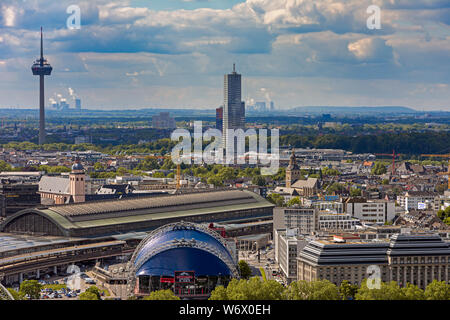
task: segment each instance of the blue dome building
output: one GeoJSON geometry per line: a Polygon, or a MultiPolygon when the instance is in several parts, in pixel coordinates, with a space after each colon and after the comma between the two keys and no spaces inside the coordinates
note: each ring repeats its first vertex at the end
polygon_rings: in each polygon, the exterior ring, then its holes
{"type": "Polygon", "coordinates": [[[198,298],[207,297],[218,284],[226,285],[234,277],[238,277],[238,267],[226,242],[219,234],[205,226],[186,222],[169,224],[153,231],[137,247],[130,261],[130,282],[135,295],[146,295],[155,290],[170,289],[178,296],[183,297],[198,298]]]}

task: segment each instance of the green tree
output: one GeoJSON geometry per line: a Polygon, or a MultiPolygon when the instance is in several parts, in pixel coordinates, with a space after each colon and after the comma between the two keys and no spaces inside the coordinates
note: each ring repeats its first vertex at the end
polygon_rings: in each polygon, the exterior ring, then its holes
{"type": "Polygon", "coordinates": [[[222,285],[218,285],[220,286],[216,286],[214,290],[211,293],[209,300],[228,300],[227,291],[227,289],[222,285]]]}
{"type": "Polygon", "coordinates": [[[116,172],[118,176],[123,176],[128,172],[126,168],[120,167],[119,167],[116,172]]]}
{"type": "Polygon", "coordinates": [[[223,167],[219,170],[218,175],[222,181],[232,180],[236,178],[237,176],[234,169],[230,167],[223,167]]]}
{"type": "Polygon", "coordinates": [[[180,298],[175,295],[172,290],[168,289],[166,290],[160,290],[151,292],[149,296],[145,297],[144,300],[180,300],[180,298]]]}
{"type": "Polygon", "coordinates": [[[258,277],[253,277],[248,280],[242,279],[238,280],[233,278],[226,288],[222,286],[217,286],[213,291],[210,297],[210,300],[279,300],[283,298],[283,294],[284,288],[281,284],[274,280],[263,281],[258,277]]]}
{"type": "Polygon", "coordinates": [[[32,299],[39,299],[40,297],[40,293],[42,286],[37,280],[26,280],[21,283],[19,292],[20,291],[23,295],[29,295],[31,300],[32,299]]]}
{"type": "Polygon", "coordinates": [[[103,165],[99,162],[96,162],[94,165],[94,169],[97,171],[101,171],[105,169],[103,165]]]}
{"type": "Polygon", "coordinates": [[[212,176],[207,179],[207,183],[210,184],[211,184],[217,187],[218,186],[222,186],[223,184],[222,180],[218,177],[216,176],[212,176]]]}
{"type": "Polygon", "coordinates": [[[264,281],[259,278],[261,277],[253,277],[248,280],[243,279],[239,280],[233,279],[229,284],[227,288],[227,297],[231,300],[278,300],[282,299],[282,295],[284,290],[283,286],[275,280],[264,281]]]}
{"type": "Polygon", "coordinates": [[[441,220],[445,222],[446,219],[450,217],[450,206],[446,208],[444,209],[446,210],[442,210],[442,209],[437,211],[437,215],[441,220]]]}
{"type": "Polygon", "coordinates": [[[99,301],[101,298],[101,294],[99,289],[97,288],[99,287],[94,286],[90,286],[89,288],[85,290],[85,292],[92,293],[96,295],[99,301]]]}
{"type": "Polygon", "coordinates": [[[340,286],[339,288],[339,292],[342,297],[343,300],[352,300],[354,299],[359,287],[350,283],[346,280],[342,281],[340,286]]]}
{"type": "Polygon", "coordinates": [[[267,195],[267,200],[271,202],[277,206],[279,207],[283,207],[285,204],[285,202],[284,197],[279,194],[275,193],[274,193],[267,195]]]}
{"type": "Polygon", "coordinates": [[[338,287],[334,284],[327,280],[318,280],[309,282],[307,281],[301,280],[292,282],[289,286],[285,291],[284,295],[286,300],[340,300],[340,295],[338,287]]]}
{"type": "Polygon", "coordinates": [[[341,174],[337,169],[335,169],[331,168],[325,167],[321,169],[323,177],[324,176],[337,176],[341,174]]]}
{"type": "Polygon", "coordinates": [[[11,165],[10,165],[4,161],[2,160],[0,160],[0,172],[5,171],[11,171],[12,169],[11,165]]]}
{"type": "Polygon", "coordinates": [[[100,300],[95,293],[89,292],[86,291],[86,292],[81,293],[78,298],[80,300],[100,300]]]}
{"type": "Polygon", "coordinates": [[[334,193],[335,192],[339,192],[345,189],[343,185],[337,182],[332,183],[327,189],[327,193],[330,194],[334,193]]]}
{"type": "Polygon", "coordinates": [[[389,179],[383,179],[381,183],[383,184],[381,185],[389,185],[389,179]]]}
{"type": "Polygon", "coordinates": [[[383,163],[379,162],[376,162],[374,166],[371,171],[372,174],[375,175],[381,175],[386,173],[387,172],[387,168],[386,167],[383,163]]]}
{"type": "Polygon", "coordinates": [[[7,289],[11,294],[13,296],[14,300],[23,300],[25,295],[25,294],[19,291],[18,293],[16,290],[15,290],[11,288],[7,288],[7,289]]]}
{"type": "Polygon", "coordinates": [[[361,189],[357,188],[351,188],[350,191],[350,196],[354,197],[358,197],[361,196],[361,189]]]}
{"type": "Polygon", "coordinates": [[[421,289],[417,286],[410,283],[407,283],[407,286],[401,289],[403,293],[404,297],[404,299],[409,300],[425,300],[425,297],[424,290],[421,289]]]}
{"type": "Polygon", "coordinates": [[[402,194],[403,192],[402,188],[398,186],[395,186],[392,190],[394,194],[395,195],[397,196],[402,194]]]}
{"type": "Polygon", "coordinates": [[[45,171],[49,173],[55,173],[70,172],[71,170],[70,168],[63,166],[40,166],[39,169],[39,171],[45,171]],[[41,170],[41,167],[46,167],[46,170],[41,170]]]}
{"type": "Polygon", "coordinates": [[[153,170],[158,169],[160,168],[159,164],[157,160],[153,158],[147,158],[142,161],[141,161],[137,167],[137,169],[145,171],[149,171],[153,170]]]}
{"type": "Polygon", "coordinates": [[[251,275],[252,272],[250,267],[248,263],[246,261],[242,260],[240,260],[238,264],[240,272],[241,277],[245,279],[248,279],[251,275]]]}
{"type": "Polygon", "coordinates": [[[287,168],[282,167],[281,169],[280,167],[276,175],[271,176],[272,179],[276,181],[281,181],[285,180],[286,173],[285,170],[287,168]]]}
{"type": "Polygon", "coordinates": [[[155,178],[165,178],[165,174],[163,172],[157,171],[159,172],[154,172],[152,176],[155,178]]]}
{"type": "Polygon", "coordinates": [[[445,283],[445,281],[440,282],[436,280],[434,280],[426,287],[424,295],[427,300],[450,300],[450,285],[445,283]]]}
{"type": "Polygon", "coordinates": [[[294,197],[292,198],[287,202],[287,206],[292,207],[290,206],[299,205],[301,204],[300,198],[298,197],[294,197]]]}
{"type": "Polygon", "coordinates": [[[266,184],[266,180],[263,176],[259,175],[252,177],[252,183],[255,185],[261,186],[265,186],[266,184]]]}
{"type": "Polygon", "coordinates": [[[404,292],[402,290],[394,280],[388,283],[382,282],[380,284],[380,289],[374,288],[369,288],[367,285],[367,278],[362,283],[355,297],[356,300],[404,300],[405,298],[404,292]]]}
{"type": "Polygon", "coordinates": [[[445,190],[447,190],[447,184],[439,184],[435,186],[436,193],[437,192],[441,194],[444,193],[445,190]]]}

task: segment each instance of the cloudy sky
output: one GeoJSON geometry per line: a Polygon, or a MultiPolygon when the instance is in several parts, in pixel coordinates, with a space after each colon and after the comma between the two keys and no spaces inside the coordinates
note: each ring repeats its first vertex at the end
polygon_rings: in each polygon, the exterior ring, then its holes
{"type": "Polygon", "coordinates": [[[52,76],[46,79],[47,100],[60,94],[70,100],[69,87],[83,100],[84,107],[106,109],[154,107],[213,109],[223,102],[223,74],[231,71],[234,61],[243,77],[243,97],[247,102],[273,100],[276,107],[285,109],[297,106],[326,105],[351,106],[401,105],[423,110],[450,110],[450,1],[444,0],[69,0],[0,0],[0,107],[38,107],[38,79],[32,76],[30,66],[39,53],[39,27],[43,25],[45,34],[45,55],[54,68],[52,76]],[[67,29],[67,7],[78,4],[81,14],[81,29],[67,29]],[[368,30],[366,21],[371,14],[365,10],[373,4],[381,8],[381,29],[368,30]]]}

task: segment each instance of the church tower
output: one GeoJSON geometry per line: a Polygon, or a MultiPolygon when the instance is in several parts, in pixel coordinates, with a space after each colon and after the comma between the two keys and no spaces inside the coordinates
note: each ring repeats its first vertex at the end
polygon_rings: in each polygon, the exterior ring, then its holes
{"type": "Polygon", "coordinates": [[[84,168],[78,159],[76,159],[74,164],[73,164],[71,173],[69,174],[70,184],[70,194],[72,198],[75,203],[81,202],[85,202],[85,173],[84,168]]]}
{"type": "Polygon", "coordinates": [[[297,165],[294,150],[292,150],[292,154],[291,155],[289,164],[286,170],[286,187],[290,188],[293,183],[297,180],[301,178],[301,174],[299,166],[297,165]]]}

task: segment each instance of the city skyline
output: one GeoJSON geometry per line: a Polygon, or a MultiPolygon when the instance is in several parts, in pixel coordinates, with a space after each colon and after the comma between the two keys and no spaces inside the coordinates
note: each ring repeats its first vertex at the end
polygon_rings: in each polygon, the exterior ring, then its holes
{"type": "Polygon", "coordinates": [[[46,0],[20,2],[6,0],[0,7],[0,70],[3,80],[0,85],[0,107],[36,108],[36,84],[26,71],[39,46],[39,28],[42,24],[46,32],[46,55],[56,70],[47,84],[47,99],[70,88],[75,88],[86,109],[173,108],[214,109],[222,103],[221,76],[229,70],[229,66],[235,61],[244,77],[242,85],[247,89],[242,101],[266,101],[264,88],[280,110],[300,106],[404,106],[422,110],[449,110],[449,18],[450,5],[445,1],[417,1],[412,4],[406,1],[349,1],[344,4],[337,1],[316,1],[314,6],[308,1],[270,1],[258,0],[236,1],[145,1],[108,2],[101,0],[93,2],[80,1],[81,23],[80,29],[70,30],[66,27],[68,1],[51,2],[46,0]],[[366,25],[367,7],[373,3],[381,8],[381,29],[369,30],[366,25]]]}

